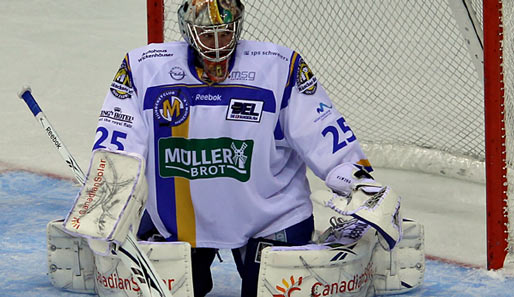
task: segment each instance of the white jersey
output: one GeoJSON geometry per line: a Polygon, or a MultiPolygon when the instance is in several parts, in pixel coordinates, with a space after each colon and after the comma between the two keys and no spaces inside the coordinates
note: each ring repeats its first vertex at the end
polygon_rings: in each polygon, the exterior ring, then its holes
{"type": "Polygon", "coordinates": [[[110,88],[101,111],[94,148],[102,147],[139,153],[146,158],[149,196],[146,208],[159,232],[169,240],[186,241],[197,247],[234,248],[244,246],[250,237],[268,236],[308,218],[312,213],[309,185],[305,175],[307,164],[322,180],[333,167],[343,162],[350,162],[369,165],[352,131],[329,99],[326,93],[299,54],[287,48],[264,42],[240,41],[230,64],[230,76],[223,83],[208,85],[199,79],[192,49],[184,42],[153,44],[131,51],[127,54],[110,88]]]}

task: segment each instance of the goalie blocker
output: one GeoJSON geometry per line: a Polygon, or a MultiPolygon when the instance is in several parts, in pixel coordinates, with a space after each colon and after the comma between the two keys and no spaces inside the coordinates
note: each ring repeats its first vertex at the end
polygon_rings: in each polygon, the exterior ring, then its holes
{"type": "Polygon", "coordinates": [[[124,152],[99,149],[93,152],[87,178],[77,197],[73,206],[64,222],[64,230],[72,235],[87,238],[95,251],[102,254],[107,255],[111,249],[110,243],[122,244],[127,237],[128,233],[137,230],[147,197],[147,185],[145,177],[145,164],[141,156],[124,152]]]}
{"type": "Polygon", "coordinates": [[[70,212],[64,222],[64,230],[71,235],[86,238],[89,246],[95,254],[106,256],[115,256],[122,261],[136,279],[139,289],[139,294],[143,296],[153,296],[168,297],[172,296],[165,287],[147,255],[141,249],[134,234],[138,228],[147,197],[147,185],[145,175],[145,162],[143,157],[137,154],[103,149],[94,150],[85,183],[81,189],[70,212]]]}

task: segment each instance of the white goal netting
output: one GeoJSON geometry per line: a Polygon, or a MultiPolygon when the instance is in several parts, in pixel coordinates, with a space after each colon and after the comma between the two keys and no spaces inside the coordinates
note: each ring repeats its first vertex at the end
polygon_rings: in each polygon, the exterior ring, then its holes
{"type": "MultiPolygon", "coordinates": [[[[484,89],[482,63],[482,21],[482,0],[465,1],[459,0],[342,0],[334,1],[291,0],[269,1],[246,0],[245,26],[242,38],[275,42],[297,50],[306,60],[360,140],[373,166],[414,170],[484,183],[485,179],[484,89]]],[[[511,177],[513,164],[514,92],[514,1],[503,1],[504,47],[506,164],[511,177]]],[[[167,0],[165,12],[165,40],[181,40],[175,18],[180,0],[167,0]]],[[[514,197],[513,178],[509,178],[509,196],[514,197]]],[[[510,227],[510,250],[512,246],[513,231],[510,227]]]]}

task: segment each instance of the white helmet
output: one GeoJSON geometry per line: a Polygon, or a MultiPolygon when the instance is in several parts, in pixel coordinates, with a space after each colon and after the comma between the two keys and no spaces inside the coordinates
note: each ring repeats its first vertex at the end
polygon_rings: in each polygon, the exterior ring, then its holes
{"type": "Polygon", "coordinates": [[[226,79],[228,75],[228,63],[229,59],[234,52],[242,30],[244,7],[240,0],[184,0],[178,11],[178,20],[181,33],[186,42],[197,52],[203,65],[204,70],[210,80],[214,82],[220,82],[226,79]]]}

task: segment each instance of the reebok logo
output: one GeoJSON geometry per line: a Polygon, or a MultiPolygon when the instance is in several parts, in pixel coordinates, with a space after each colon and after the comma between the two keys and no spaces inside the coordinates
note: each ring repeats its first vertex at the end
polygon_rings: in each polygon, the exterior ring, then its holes
{"type": "Polygon", "coordinates": [[[210,95],[212,94],[202,95],[198,94],[195,96],[195,100],[200,101],[221,101],[222,99],[221,95],[210,95]]]}
{"type": "Polygon", "coordinates": [[[50,138],[56,147],[59,149],[62,147],[62,144],[61,144],[52,130],[52,128],[51,127],[47,127],[46,130],[47,133],[50,138]]]}

